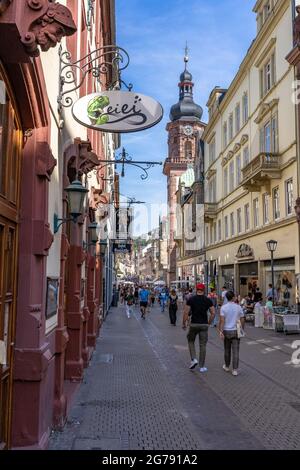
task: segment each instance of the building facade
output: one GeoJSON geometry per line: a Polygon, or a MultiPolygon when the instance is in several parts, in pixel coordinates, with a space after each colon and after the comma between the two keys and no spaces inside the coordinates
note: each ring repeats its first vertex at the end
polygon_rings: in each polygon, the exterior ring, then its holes
{"type": "Polygon", "coordinates": [[[253,10],[257,17],[257,34],[228,90],[217,87],[212,91],[208,102],[209,122],[203,136],[205,143],[205,196],[205,234],[206,254],[209,265],[209,273],[220,289],[224,285],[243,296],[259,287],[264,295],[271,280],[270,254],[265,243],[271,239],[278,241],[275,254],[275,287],[280,301],[287,304],[295,304],[295,276],[299,271],[299,241],[298,228],[293,207],[298,185],[295,109],[291,96],[295,70],[284,59],[293,47],[293,21],[294,13],[293,2],[286,0],[258,0],[253,10]]]}
{"type": "MultiPolygon", "coordinates": [[[[105,308],[103,304],[105,269],[105,253],[96,242],[91,230],[94,223],[106,217],[102,208],[111,201],[111,186],[102,179],[108,170],[99,169],[98,159],[112,159],[114,149],[119,143],[117,139],[82,127],[74,121],[70,108],[57,109],[61,81],[60,56],[57,43],[61,42],[62,51],[69,51],[74,61],[80,59],[93,49],[113,44],[115,40],[114,1],[100,0],[94,2],[69,0],[56,3],[45,0],[34,2],[1,0],[0,6],[0,308],[0,448],[45,448],[52,428],[64,426],[70,396],[76,384],[80,382],[95,345],[105,308]],[[88,195],[84,209],[76,221],[66,221],[58,228],[56,219],[70,219],[67,190],[72,183],[88,195]]],[[[78,89],[70,95],[74,100],[100,88],[90,73],[78,89]]]]}

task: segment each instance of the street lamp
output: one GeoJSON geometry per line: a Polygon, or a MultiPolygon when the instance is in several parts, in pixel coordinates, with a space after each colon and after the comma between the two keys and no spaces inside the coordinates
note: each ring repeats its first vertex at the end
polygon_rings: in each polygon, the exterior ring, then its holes
{"type": "Polygon", "coordinates": [[[98,226],[97,222],[93,222],[89,224],[87,228],[88,228],[89,234],[90,243],[85,243],[87,242],[83,241],[83,248],[86,249],[90,246],[94,246],[97,244],[98,240],[98,226]]]}
{"type": "Polygon", "coordinates": [[[272,285],[272,297],[273,305],[275,302],[275,297],[274,292],[275,294],[274,285],[274,257],[273,255],[276,250],[277,246],[277,241],[273,240],[269,240],[266,244],[269,252],[271,253],[271,267],[272,285]]]}
{"type": "Polygon", "coordinates": [[[62,224],[72,220],[75,224],[78,218],[83,212],[83,208],[86,195],[88,193],[88,189],[85,188],[79,180],[74,180],[65,190],[67,194],[68,207],[68,211],[71,217],[67,219],[60,219],[57,214],[54,214],[54,233],[56,233],[62,224]]]}

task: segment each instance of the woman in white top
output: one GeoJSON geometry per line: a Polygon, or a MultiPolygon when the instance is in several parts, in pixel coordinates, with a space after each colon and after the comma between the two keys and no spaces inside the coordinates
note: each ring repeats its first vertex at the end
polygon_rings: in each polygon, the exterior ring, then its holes
{"type": "Polygon", "coordinates": [[[237,323],[240,321],[243,328],[245,322],[243,310],[239,305],[235,303],[235,294],[231,291],[226,292],[227,303],[222,306],[220,314],[219,328],[220,336],[224,341],[224,353],[225,363],[222,368],[227,372],[230,372],[231,354],[232,351],[232,373],[235,377],[238,375],[239,355],[239,350],[240,340],[237,334],[237,323]]]}

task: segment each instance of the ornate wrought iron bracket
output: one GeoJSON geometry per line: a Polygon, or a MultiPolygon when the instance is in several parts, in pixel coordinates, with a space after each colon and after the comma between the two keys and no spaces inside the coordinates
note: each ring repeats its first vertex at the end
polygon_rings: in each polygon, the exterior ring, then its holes
{"type": "Polygon", "coordinates": [[[157,165],[162,165],[162,162],[144,161],[134,161],[130,155],[126,152],[124,147],[122,151],[114,160],[100,160],[98,161],[100,165],[98,168],[97,172],[107,166],[112,165],[118,165],[118,164],[122,166],[121,175],[123,178],[125,175],[125,165],[130,165],[139,168],[144,172],[140,176],[141,180],[146,180],[148,177],[148,170],[152,168],[157,165]]]}
{"type": "Polygon", "coordinates": [[[134,86],[131,83],[127,84],[121,79],[121,72],[127,68],[130,62],[129,54],[124,49],[114,45],[109,45],[96,49],[77,61],[73,61],[71,54],[68,50],[63,50],[61,45],[59,48],[59,92],[57,100],[58,102],[58,112],[61,113],[63,108],[71,107],[74,103],[72,94],[81,87],[85,80],[87,75],[90,74],[98,81],[99,89],[105,89],[110,90],[119,89],[124,85],[130,92],[134,86]]]}

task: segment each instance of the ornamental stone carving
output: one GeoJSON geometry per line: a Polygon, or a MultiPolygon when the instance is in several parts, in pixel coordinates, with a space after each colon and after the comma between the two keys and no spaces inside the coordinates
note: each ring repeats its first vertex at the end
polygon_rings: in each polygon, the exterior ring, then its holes
{"type": "Polygon", "coordinates": [[[1,56],[7,61],[11,63],[24,62],[29,62],[31,57],[37,57],[40,53],[39,47],[44,51],[48,51],[51,47],[55,47],[60,40],[65,36],[70,36],[74,34],[77,29],[69,9],[65,6],[57,2],[50,0],[0,0],[0,34],[1,38],[0,49],[1,56]]]}
{"type": "Polygon", "coordinates": [[[294,38],[294,45],[300,45],[300,6],[299,4],[296,8],[297,15],[294,22],[293,34],[294,38]]]}
{"type": "Polygon", "coordinates": [[[70,36],[75,33],[77,29],[72,17],[70,10],[66,7],[58,3],[54,3],[46,2],[46,11],[44,11],[44,0],[27,0],[28,7],[42,14],[35,19],[31,24],[29,30],[21,39],[22,42],[29,55],[34,56],[38,56],[39,54],[38,46],[40,46],[42,51],[48,51],[51,47],[55,47],[58,42],[65,36],[70,36]]]}
{"type": "Polygon", "coordinates": [[[244,243],[245,244],[241,244],[239,248],[237,253],[236,258],[240,259],[243,258],[254,258],[254,253],[252,248],[248,245],[244,243]]]}
{"type": "Polygon", "coordinates": [[[297,221],[300,225],[300,200],[299,196],[296,200],[295,205],[295,212],[297,217],[297,221]]]}
{"type": "Polygon", "coordinates": [[[0,0],[0,16],[1,16],[12,2],[12,0],[0,0]]]}

